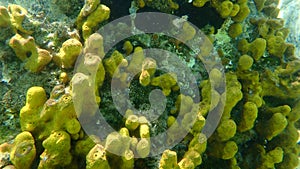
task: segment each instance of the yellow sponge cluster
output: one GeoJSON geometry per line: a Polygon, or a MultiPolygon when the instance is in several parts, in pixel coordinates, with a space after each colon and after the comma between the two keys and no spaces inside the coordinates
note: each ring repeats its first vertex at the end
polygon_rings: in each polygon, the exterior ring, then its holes
{"type": "Polygon", "coordinates": [[[16,33],[32,34],[33,32],[29,30],[26,30],[22,25],[23,22],[26,17],[27,13],[27,10],[20,6],[15,4],[11,4],[7,6],[9,7],[7,8],[3,7],[5,6],[0,6],[0,27],[11,27],[14,31],[16,33]]]}
{"type": "Polygon", "coordinates": [[[77,18],[76,25],[77,23],[77,29],[82,31],[82,35],[84,39],[87,39],[95,30],[99,24],[108,19],[109,19],[110,15],[110,9],[106,6],[102,4],[101,5],[99,0],[86,0],[85,3],[84,7],[81,10],[77,18]]]}

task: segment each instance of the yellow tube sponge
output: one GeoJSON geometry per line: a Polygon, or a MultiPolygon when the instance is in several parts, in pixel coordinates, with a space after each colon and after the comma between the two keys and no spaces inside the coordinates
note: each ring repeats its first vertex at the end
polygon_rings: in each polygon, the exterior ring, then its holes
{"type": "Polygon", "coordinates": [[[132,57],[126,70],[131,73],[135,74],[140,72],[141,71],[143,62],[145,58],[142,47],[136,47],[134,50],[134,54],[133,52],[132,57]]]}
{"type": "Polygon", "coordinates": [[[201,156],[197,151],[193,150],[189,150],[184,154],[184,158],[186,158],[190,159],[193,163],[195,167],[201,164],[202,162],[202,158],[201,156]]]}
{"type": "Polygon", "coordinates": [[[206,135],[202,133],[197,133],[199,134],[194,135],[193,139],[190,142],[188,148],[188,150],[194,150],[198,152],[200,154],[204,153],[206,149],[207,145],[207,139],[206,135]]]}
{"type": "Polygon", "coordinates": [[[187,158],[183,158],[178,164],[179,168],[182,169],[194,169],[196,167],[191,159],[187,158]]]}
{"type": "Polygon", "coordinates": [[[110,9],[106,6],[102,4],[100,4],[96,9],[96,10],[91,13],[87,18],[85,22],[83,23],[82,28],[82,35],[84,39],[86,39],[92,34],[93,30],[94,29],[101,23],[106,20],[110,17],[110,9]]]}
{"type": "Polygon", "coordinates": [[[12,163],[15,167],[17,169],[30,169],[33,161],[35,158],[36,154],[35,141],[31,133],[25,131],[17,135],[14,141],[13,146],[10,153],[10,159],[12,163]]]}
{"type": "Polygon", "coordinates": [[[111,153],[119,155],[124,153],[127,149],[128,151],[130,146],[131,141],[129,137],[125,136],[123,136],[117,132],[112,132],[107,136],[105,144],[105,150],[106,150],[111,153]]]}
{"type": "Polygon", "coordinates": [[[24,107],[20,110],[20,123],[22,131],[30,131],[30,132],[35,130],[38,124],[37,124],[39,119],[38,116],[38,115],[47,99],[45,90],[41,87],[34,86],[29,89],[28,89],[26,97],[26,103],[24,107]]]}
{"type": "Polygon", "coordinates": [[[160,160],[159,165],[159,169],[179,169],[179,166],[177,164],[177,153],[174,151],[172,151],[168,149],[164,151],[160,160]]]}
{"type": "Polygon", "coordinates": [[[246,39],[242,39],[239,43],[238,46],[238,50],[242,52],[243,54],[247,54],[247,52],[250,52],[252,57],[257,61],[258,60],[262,57],[264,53],[267,46],[267,41],[265,39],[261,38],[256,38],[253,42],[249,43],[248,43],[246,39]]]}
{"type": "Polygon", "coordinates": [[[275,168],[275,164],[282,162],[283,158],[283,154],[284,152],[281,147],[276,147],[276,148],[266,153],[265,152],[261,153],[261,160],[260,160],[261,162],[257,168],[258,169],[264,169],[275,168]]]}
{"type": "Polygon", "coordinates": [[[251,102],[246,102],[243,107],[242,116],[240,123],[238,125],[238,130],[241,132],[247,131],[253,128],[256,119],[258,114],[258,109],[255,103],[251,102]]]}
{"type": "Polygon", "coordinates": [[[250,53],[251,51],[252,56],[256,61],[260,59],[263,55],[265,51],[267,43],[265,39],[261,38],[257,38],[250,44],[249,49],[250,53]]]}
{"type": "Polygon", "coordinates": [[[219,125],[217,129],[217,135],[220,141],[226,141],[233,137],[235,135],[236,131],[236,124],[233,119],[230,119],[226,120],[222,120],[219,125]]]}
{"type": "MultiPolygon", "coordinates": [[[[224,104],[225,104],[224,110],[223,114],[222,119],[230,118],[230,113],[234,106],[243,98],[243,94],[241,90],[242,88],[241,84],[238,80],[236,75],[233,73],[226,73],[226,99],[224,104]]],[[[221,97],[222,98],[224,97],[223,93],[221,97]]],[[[222,101],[223,102],[224,102],[223,98],[222,101]]]]}
{"type": "Polygon", "coordinates": [[[10,12],[11,16],[10,20],[12,25],[15,30],[15,32],[19,31],[26,34],[31,34],[34,32],[26,30],[25,30],[22,25],[22,23],[24,20],[27,14],[27,10],[20,6],[15,4],[10,4],[8,7],[8,11],[10,12]]]}
{"type": "Polygon", "coordinates": [[[32,54],[28,59],[25,64],[25,68],[31,71],[32,72],[38,72],[42,70],[52,59],[52,57],[48,51],[44,49],[37,48],[37,54],[32,54]]]}
{"type": "Polygon", "coordinates": [[[57,54],[54,58],[54,60],[56,63],[58,65],[63,68],[72,68],[77,58],[81,52],[82,50],[82,45],[79,40],[72,38],[74,39],[69,39],[62,44],[62,46],[57,54]]]}
{"type": "Polygon", "coordinates": [[[273,36],[268,37],[267,42],[267,49],[270,54],[276,56],[280,58],[282,58],[285,51],[287,47],[287,46],[283,37],[281,36],[277,36],[271,35],[273,36]]]}
{"type": "Polygon", "coordinates": [[[248,16],[250,14],[250,10],[248,6],[247,7],[247,3],[242,4],[240,5],[240,9],[239,12],[235,15],[237,16],[235,16],[231,19],[236,22],[241,22],[245,20],[248,16]]]}
{"type": "Polygon", "coordinates": [[[249,70],[253,64],[253,60],[252,57],[251,57],[248,55],[243,55],[239,58],[238,65],[238,69],[242,71],[249,70]]]}
{"type": "Polygon", "coordinates": [[[98,34],[100,33],[95,33],[91,35],[90,35],[88,39],[85,42],[85,46],[83,50],[84,55],[85,54],[90,53],[96,55],[101,59],[103,59],[105,54],[104,51],[103,43],[103,39],[102,35],[98,34]]]}
{"type": "Polygon", "coordinates": [[[86,157],[86,169],[110,169],[110,167],[106,156],[106,152],[103,146],[99,144],[96,144],[89,152],[86,157]]]}
{"type": "Polygon", "coordinates": [[[162,91],[165,96],[168,96],[171,92],[172,87],[174,87],[177,83],[177,76],[175,74],[171,73],[166,73],[160,76],[156,77],[154,77],[151,81],[151,85],[156,86],[158,86],[162,88],[162,91]]]}
{"type": "Polygon", "coordinates": [[[231,38],[235,38],[239,36],[243,31],[242,24],[238,23],[233,23],[235,24],[230,25],[228,32],[228,34],[231,38]]]}
{"type": "Polygon", "coordinates": [[[149,138],[150,136],[150,129],[148,125],[146,124],[141,124],[139,130],[140,138],[149,138]]]}
{"type": "Polygon", "coordinates": [[[193,39],[196,33],[196,29],[188,22],[184,22],[182,26],[182,28],[181,32],[178,36],[178,38],[184,42],[188,41],[189,40],[193,39]]]}
{"type": "Polygon", "coordinates": [[[7,27],[11,25],[10,18],[8,11],[4,6],[0,6],[0,27],[7,27]]]}
{"type": "Polygon", "coordinates": [[[267,1],[265,0],[254,0],[257,10],[260,11],[264,8],[264,3],[267,1]]]}
{"type": "Polygon", "coordinates": [[[238,4],[233,4],[233,7],[231,12],[230,15],[232,17],[236,16],[240,10],[240,5],[238,4]]]}
{"type": "Polygon", "coordinates": [[[35,86],[28,89],[26,97],[26,106],[27,106],[31,109],[35,109],[43,105],[47,99],[46,97],[46,93],[44,89],[41,87],[35,86]]]}
{"type": "Polygon", "coordinates": [[[131,42],[129,41],[125,41],[123,45],[123,50],[125,51],[126,55],[130,55],[133,50],[133,46],[131,42]]]}
{"type": "Polygon", "coordinates": [[[221,2],[220,6],[217,7],[217,11],[218,11],[222,18],[226,18],[231,14],[233,7],[233,3],[231,1],[227,0],[226,0],[222,2],[221,2]]]}
{"type": "Polygon", "coordinates": [[[15,51],[17,57],[23,61],[24,61],[33,53],[37,53],[36,44],[35,46],[34,38],[30,36],[23,37],[19,34],[17,34],[11,38],[9,42],[10,47],[15,51]]]}
{"type": "Polygon", "coordinates": [[[283,159],[284,160],[280,163],[276,165],[276,168],[281,169],[292,169],[297,168],[298,165],[299,167],[299,158],[298,154],[290,153],[285,153],[283,159]]]}
{"type": "Polygon", "coordinates": [[[67,132],[71,134],[75,134],[79,133],[79,132],[81,128],[80,122],[76,119],[74,118],[75,119],[70,119],[70,120],[66,122],[66,126],[65,127],[67,132]]]}
{"type": "Polygon", "coordinates": [[[203,7],[206,3],[210,1],[211,0],[193,0],[193,5],[196,7],[203,7]]]}
{"type": "Polygon", "coordinates": [[[132,131],[138,128],[139,125],[138,118],[136,115],[129,115],[126,120],[125,123],[126,128],[127,128],[132,131]]]}
{"type": "Polygon", "coordinates": [[[140,158],[144,158],[148,156],[150,152],[150,146],[151,148],[150,139],[146,138],[141,138],[136,147],[136,151],[138,155],[140,158]]]}
{"type": "Polygon", "coordinates": [[[193,125],[191,133],[194,135],[197,133],[200,133],[205,124],[205,118],[200,114],[202,113],[198,113],[196,117],[194,125],[193,125]]]}
{"type": "Polygon", "coordinates": [[[266,121],[261,121],[257,126],[257,131],[268,140],[270,141],[273,138],[282,132],[288,124],[288,122],[284,115],[280,113],[274,113],[271,118],[266,121]],[[265,129],[268,128],[268,130],[265,129]]]}
{"type": "Polygon", "coordinates": [[[238,148],[237,144],[233,141],[230,141],[226,142],[214,142],[210,143],[210,149],[209,154],[215,157],[220,158],[226,160],[233,158],[236,153],[238,152],[238,148]]]}
{"type": "Polygon", "coordinates": [[[141,85],[146,86],[151,82],[151,78],[154,74],[156,70],[157,64],[156,66],[156,61],[154,59],[150,58],[149,59],[148,57],[144,59],[142,66],[142,71],[139,78],[139,81],[141,85]]]}
{"type": "Polygon", "coordinates": [[[19,34],[17,34],[11,38],[9,42],[9,46],[13,49],[15,53],[18,58],[25,62],[25,68],[31,71],[32,72],[37,72],[41,70],[51,61],[52,57],[48,51],[37,47],[33,38],[34,37],[28,36],[24,36],[24,37],[19,34]]]}
{"type": "Polygon", "coordinates": [[[103,61],[106,72],[111,76],[109,77],[120,77],[119,67],[125,67],[129,64],[128,63],[127,61],[119,51],[115,50],[109,58],[105,59],[103,61]]]}
{"type": "Polygon", "coordinates": [[[125,151],[121,158],[122,161],[119,167],[121,168],[119,169],[134,169],[134,154],[132,150],[125,150],[125,151]]]}
{"type": "Polygon", "coordinates": [[[46,169],[51,168],[62,167],[66,166],[70,164],[72,160],[72,156],[70,152],[71,146],[71,139],[68,133],[67,133],[63,131],[54,131],[48,138],[44,140],[42,144],[45,150],[44,151],[40,156],[40,162],[38,168],[39,169],[46,169]]]}
{"type": "Polygon", "coordinates": [[[85,17],[86,17],[91,13],[96,10],[96,9],[100,3],[100,0],[86,0],[84,5],[79,14],[76,21],[78,27],[80,25],[81,27],[83,23],[82,23],[85,17]]]}

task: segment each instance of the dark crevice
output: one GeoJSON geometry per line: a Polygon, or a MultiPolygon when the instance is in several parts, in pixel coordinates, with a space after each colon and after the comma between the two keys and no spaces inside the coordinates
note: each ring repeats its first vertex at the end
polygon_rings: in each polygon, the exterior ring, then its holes
{"type": "MultiPolygon", "coordinates": [[[[215,29],[219,29],[223,23],[224,19],[220,17],[216,10],[212,7],[211,7],[209,3],[200,8],[193,6],[192,3],[183,2],[179,3],[179,9],[174,11],[174,15],[181,17],[185,15],[189,16],[188,17],[188,20],[200,29],[201,28],[208,24],[215,27],[215,29]]],[[[116,2],[112,2],[111,0],[102,0],[101,3],[107,5],[110,9],[111,10],[110,21],[117,19],[121,17],[129,15],[129,9],[131,5],[131,0],[124,0],[116,2]]],[[[140,9],[137,11],[138,13],[145,12],[162,12],[157,9],[145,6],[145,7],[140,9]]]]}

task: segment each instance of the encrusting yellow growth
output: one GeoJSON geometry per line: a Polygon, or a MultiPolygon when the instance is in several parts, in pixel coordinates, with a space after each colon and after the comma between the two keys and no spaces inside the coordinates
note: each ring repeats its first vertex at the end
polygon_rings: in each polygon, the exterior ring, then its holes
{"type": "Polygon", "coordinates": [[[77,58],[81,52],[82,50],[82,44],[76,39],[68,39],[63,43],[61,49],[60,47],[59,53],[56,54],[53,58],[57,65],[61,66],[60,67],[68,69],[68,68],[72,68],[77,58]]]}
{"type": "Polygon", "coordinates": [[[25,62],[25,68],[30,71],[33,72],[38,72],[40,71],[51,61],[52,57],[48,51],[37,47],[33,38],[34,37],[28,36],[23,36],[19,34],[17,34],[11,38],[9,42],[9,46],[13,49],[15,53],[18,58],[25,62]]]}
{"type": "Polygon", "coordinates": [[[33,137],[30,132],[25,131],[17,135],[14,141],[10,154],[10,159],[12,163],[15,167],[17,169],[30,169],[33,162],[35,158],[36,154],[35,141],[33,137]]]}

